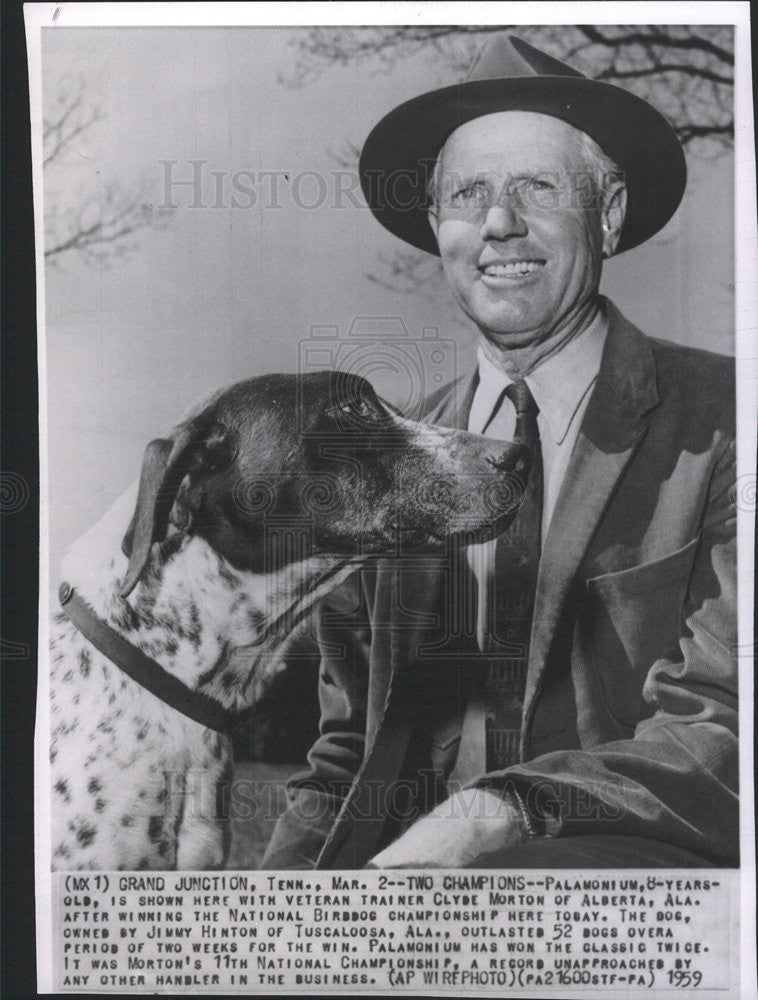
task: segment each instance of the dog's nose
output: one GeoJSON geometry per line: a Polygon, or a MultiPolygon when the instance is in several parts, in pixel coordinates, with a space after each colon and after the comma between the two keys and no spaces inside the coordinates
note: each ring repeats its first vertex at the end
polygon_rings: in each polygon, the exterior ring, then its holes
{"type": "Polygon", "coordinates": [[[534,455],[531,449],[528,448],[518,456],[512,469],[517,473],[526,475],[531,469],[534,459],[534,455]]]}
{"type": "Polygon", "coordinates": [[[514,442],[508,444],[497,456],[488,458],[488,462],[499,471],[508,472],[524,475],[528,473],[532,466],[534,457],[531,450],[528,446],[514,442]]]}

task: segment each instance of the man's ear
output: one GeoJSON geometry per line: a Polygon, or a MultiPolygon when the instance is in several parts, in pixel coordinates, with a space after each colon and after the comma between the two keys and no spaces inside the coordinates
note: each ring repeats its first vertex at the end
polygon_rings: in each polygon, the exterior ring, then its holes
{"type": "Polygon", "coordinates": [[[435,236],[435,238],[438,238],[439,220],[436,208],[433,206],[427,210],[427,215],[430,225],[435,236]]]}
{"type": "Polygon", "coordinates": [[[620,238],[626,213],[627,201],[627,190],[625,185],[620,182],[606,194],[601,216],[603,235],[603,256],[608,259],[614,254],[620,238]]]}

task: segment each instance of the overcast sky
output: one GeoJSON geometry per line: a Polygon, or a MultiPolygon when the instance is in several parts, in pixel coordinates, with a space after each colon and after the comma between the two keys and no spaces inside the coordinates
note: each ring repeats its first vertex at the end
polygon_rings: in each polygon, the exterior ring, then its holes
{"type": "MultiPolygon", "coordinates": [[[[145,443],[174,424],[189,405],[212,388],[258,373],[350,364],[373,379],[400,402],[417,389],[412,368],[436,336],[443,342],[434,373],[451,374],[471,364],[472,328],[444,293],[406,295],[383,288],[366,275],[387,276],[379,261],[403,245],[377,224],[332,154],[350,140],[358,146],[379,118],[401,101],[456,79],[438,60],[424,55],[400,62],[387,74],[366,66],[331,66],[304,88],[287,85],[295,66],[297,29],[60,29],[43,29],[43,98],[50,110],[62,80],[85,80],[85,98],[103,114],[45,173],[45,200],[68,212],[115,181],[127,190],[144,183],[154,205],[175,204],[162,226],[138,233],[133,253],[106,270],[91,267],[73,253],[61,255],[46,280],[52,577],[62,552],[138,474],[145,443]],[[406,346],[383,348],[377,336],[361,349],[350,346],[349,331],[401,337],[406,346]],[[201,207],[192,207],[195,188],[167,184],[201,177],[201,207]],[[287,174],[274,181],[260,177],[265,170],[287,174]]],[[[725,156],[689,161],[690,185],[677,215],[654,240],[606,264],[602,288],[632,321],[650,334],[726,353],[733,353],[732,160],[725,156]]]]}

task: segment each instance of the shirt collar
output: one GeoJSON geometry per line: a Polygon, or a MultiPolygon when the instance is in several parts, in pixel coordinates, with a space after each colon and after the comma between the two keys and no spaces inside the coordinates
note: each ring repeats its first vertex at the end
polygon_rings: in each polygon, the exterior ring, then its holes
{"type": "MultiPolygon", "coordinates": [[[[549,357],[525,378],[550,433],[558,446],[563,442],[576,412],[598,375],[608,327],[607,317],[602,307],[589,326],[559,351],[549,357]]],[[[476,402],[482,426],[486,422],[504,388],[514,380],[493,365],[480,346],[477,353],[479,370],[479,383],[476,402]]]]}

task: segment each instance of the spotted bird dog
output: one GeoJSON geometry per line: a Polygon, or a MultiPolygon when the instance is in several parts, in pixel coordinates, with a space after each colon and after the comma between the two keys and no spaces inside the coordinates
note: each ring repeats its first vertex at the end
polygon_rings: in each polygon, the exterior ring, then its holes
{"type": "MultiPolygon", "coordinates": [[[[321,596],[371,557],[439,546],[463,530],[489,537],[503,530],[515,514],[530,455],[522,446],[408,421],[384,404],[364,379],[340,373],[273,375],[250,379],[217,393],[188,416],[168,438],[152,441],[146,449],[136,501],[120,502],[66,554],[63,576],[101,620],[184,684],[232,712],[247,708],[259,698],[282,665],[280,655],[286,636],[321,596]]],[[[88,641],[63,611],[54,616],[51,647],[52,862],[56,869],[211,869],[223,866],[229,848],[228,823],[218,818],[217,799],[233,768],[230,738],[184,715],[132,679],[88,641]]]]}

